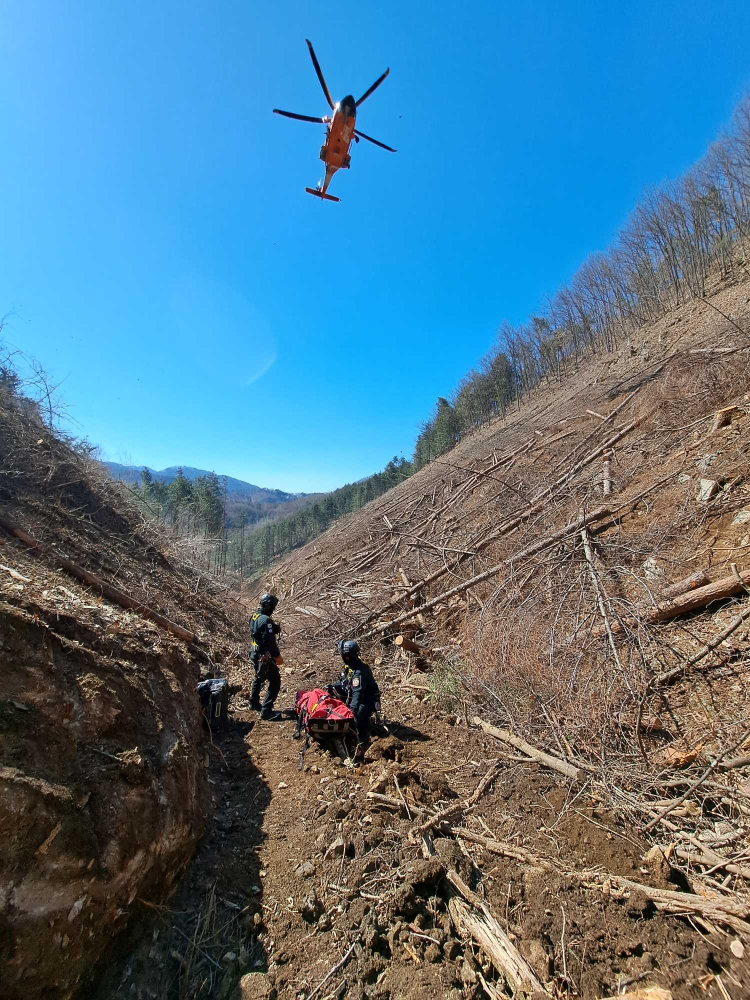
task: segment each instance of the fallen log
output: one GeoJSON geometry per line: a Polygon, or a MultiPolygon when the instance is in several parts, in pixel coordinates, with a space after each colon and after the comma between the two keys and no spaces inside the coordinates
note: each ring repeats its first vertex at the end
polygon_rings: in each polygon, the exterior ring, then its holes
{"type": "MultiPolygon", "coordinates": [[[[750,570],[745,570],[681,594],[676,597],[658,603],[650,609],[645,609],[638,618],[631,616],[632,624],[656,624],[705,607],[715,602],[725,600],[745,591],[750,583],[750,570]]],[[[707,646],[685,664],[660,676],[662,679],[680,672],[688,665],[695,662],[711,650],[707,646]]],[[[612,633],[623,633],[625,625],[621,622],[612,622],[612,633]]],[[[591,631],[592,636],[599,637],[605,634],[606,630],[603,626],[598,626],[591,631]]]]}
{"type": "Polygon", "coordinates": [[[695,589],[706,585],[710,583],[710,579],[705,570],[699,570],[689,576],[666,587],[664,589],[661,595],[662,599],[673,599],[695,589]]]}
{"type": "Polygon", "coordinates": [[[727,858],[691,837],[689,842],[691,846],[687,848],[677,847],[676,854],[682,859],[692,863],[698,863],[705,867],[709,867],[717,869],[723,869],[730,873],[738,875],[750,881],[750,867],[736,863],[732,859],[727,858]]]}
{"type": "Polygon", "coordinates": [[[639,387],[627,395],[607,416],[603,417],[603,422],[596,426],[594,430],[575,446],[572,452],[568,453],[555,468],[555,470],[562,468],[578,452],[593,438],[598,435],[602,428],[614,418],[631,400],[639,391],[639,387]]]}
{"type": "MultiPolygon", "coordinates": [[[[746,900],[715,895],[699,895],[689,892],[660,889],[610,873],[583,872],[564,870],[551,861],[533,855],[524,851],[521,860],[530,866],[550,872],[559,872],[574,879],[584,886],[608,893],[640,892],[661,911],[676,915],[693,913],[715,922],[723,923],[739,933],[750,933],[750,906],[746,900]]],[[[510,857],[514,856],[507,850],[508,846],[461,829],[455,831],[456,835],[464,839],[478,843],[494,853],[510,857]]]]}
{"type": "MultiPolygon", "coordinates": [[[[405,802],[380,793],[370,791],[365,794],[367,798],[377,804],[400,811],[403,810],[408,814],[405,802]]],[[[419,814],[423,814],[429,812],[426,808],[412,803],[410,807],[412,812],[419,814]]]]}
{"type": "Polygon", "coordinates": [[[75,578],[99,591],[104,597],[124,608],[135,612],[154,623],[163,630],[192,645],[196,643],[196,634],[170,621],[157,612],[137,601],[105,581],[57,553],[52,547],[38,541],[7,519],[0,517],[0,527],[27,545],[31,550],[47,557],[56,565],[75,578]]]}
{"type": "Polygon", "coordinates": [[[693,913],[710,921],[723,923],[739,933],[746,934],[750,933],[750,907],[740,899],[716,896],[705,896],[687,892],[659,889],[615,875],[599,876],[596,881],[581,873],[573,874],[583,884],[608,892],[612,890],[642,892],[659,910],[676,915],[693,913]]]}
{"type": "Polygon", "coordinates": [[[687,660],[675,667],[661,673],[651,679],[648,684],[648,690],[652,690],[658,686],[672,682],[710,653],[717,649],[723,642],[747,620],[750,619],[750,606],[741,613],[731,620],[726,628],[700,649],[687,660]]]}
{"type": "Polygon", "coordinates": [[[578,531],[586,525],[613,515],[613,508],[608,506],[598,508],[586,514],[524,550],[507,558],[500,563],[426,602],[417,609],[412,609],[403,613],[391,621],[377,626],[361,637],[365,639],[387,628],[393,628],[414,617],[417,613],[424,612],[458,594],[462,593],[473,586],[496,575],[512,563],[521,561],[539,552],[572,533],[578,531]]]}
{"type": "Polygon", "coordinates": [[[506,730],[491,725],[476,715],[472,720],[473,724],[479,727],[488,734],[522,751],[530,758],[574,780],[580,780],[582,776],[582,769],[545,752],[535,747],[506,730]]]}
{"type": "MultiPolygon", "coordinates": [[[[522,513],[512,519],[490,534],[474,547],[476,555],[493,542],[513,531],[536,513],[544,501],[571,478],[594,461],[628,434],[650,415],[650,411],[632,421],[581,460],[533,499],[522,513]]],[[[449,567],[442,567],[415,584],[412,590],[390,601],[377,610],[373,611],[363,620],[362,625],[366,625],[395,607],[404,599],[421,590],[450,572],[449,567]]],[[[635,393],[631,393],[610,415],[609,420],[624,406],[635,393]]],[[[381,629],[376,627],[360,638],[366,639],[377,633],[381,629]]],[[[454,569],[469,556],[458,555],[454,569]]],[[[397,622],[403,619],[397,618],[397,622]]]]}
{"type": "Polygon", "coordinates": [[[529,852],[517,846],[482,835],[461,827],[451,827],[450,832],[455,837],[476,844],[497,855],[520,861],[533,867],[539,864],[539,860],[529,852]]]}
{"type": "MultiPolygon", "coordinates": [[[[451,920],[462,939],[470,938],[488,957],[496,969],[507,981],[513,996],[541,996],[551,998],[551,994],[547,991],[531,967],[512,942],[482,898],[470,889],[454,869],[444,868],[445,880],[453,891],[448,903],[451,920]]],[[[434,857],[436,853],[430,835],[423,835],[423,850],[425,855],[434,857]]]]}
{"type": "Polygon", "coordinates": [[[448,817],[458,812],[463,813],[474,807],[487,789],[499,774],[503,766],[498,760],[481,779],[472,795],[465,800],[453,803],[432,816],[416,829],[410,833],[409,837],[412,841],[438,826],[448,817]]]}
{"type": "MultiPolygon", "coordinates": [[[[358,638],[367,639],[386,629],[395,627],[457,594],[494,575],[507,566],[536,554],[570,534],[578,531],[585,526],[624,512],[650,494],[659,489],[676,475],[673,472],[645,490],[613,507],[606,506],[597,508],[517,554],[511,556],[499,564],[425,603],[416,611],[407,612],[390,621],[380,622],[358,638]]],[[[530,507],[524,515],[485,538],[476,548],[477,552],[520,525],[529,515],[530,507]]],[[[411,595],[409,591],[389,603],[378,611],[370,613],[361,625],[369,624],[373,619],[411,595]]],[[[422,589],[439,577],[445,574],[449,570],[441,569],[421,581],[413,588],[414,592],[422,589]]],[[[460,558],[456,561],[456,566],[461,562],[460,558]]]]}
{"type": "Polygon", "coordinates": [[[464,939],[470,939],[485,953],[497,970],[508,982],[513,996],[538,996],[551,997],[527,962],[513,944],[498,922],[486,907],[479,910],[470,906],[461,898],[455,896],[448,901],[449,914],[458,934],[464,939]]]}
{"type": "Polygon", "coordinates": [[[732,597],[743,590],[750,582],[750,570],[745,570],[736,576],[732,575],[660,603],[646,615],[646,620],[650,622],[664,621],[706,606],[711,603],[732,597]]]}
{"type": "Polygon", "coordinates": [[[394,640],[395,645],[406,651],[413,653],[418,654],[423,652],[422,648],[414,642],[406,634],[397,635],[394,640]]]}
{"type": "Polygon", "coordinates": [[[594,555],[588,530],[584,527],[581,531],[581,535],[585,556],[594,588],[597,596],[597,603],[605,628],[612,653],[618,668],[622,673],[622,668],[612,630],[612,623],[607,609],[608,599],[596,570],[594,555]]]}

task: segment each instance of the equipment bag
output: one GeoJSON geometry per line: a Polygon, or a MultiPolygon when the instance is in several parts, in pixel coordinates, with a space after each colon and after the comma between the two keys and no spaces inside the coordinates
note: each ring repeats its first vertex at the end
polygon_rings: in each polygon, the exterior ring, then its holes
{"type": "Polygon", "coordinates": [[[310,691],[297,691],[295,698],[295,710],[299,726],[312,736],[343,735],[354,730],[354,715],[344,702],[333,696],[323,689],[314,689],[310,691]]]}
{"type": "Polygon", "coordinates": [[[205,722],[213,732],[219,732],[226,726],[228,715],[228,682],[226,678],[215,678],[200,682],[197,686],[202,713],[205,722]]]}

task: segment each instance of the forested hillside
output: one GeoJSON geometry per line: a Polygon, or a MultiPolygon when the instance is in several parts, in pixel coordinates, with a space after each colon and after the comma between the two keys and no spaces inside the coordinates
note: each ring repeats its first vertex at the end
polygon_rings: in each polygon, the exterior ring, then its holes
{"type": "Polygon", "coordinates": [[[294,494],[265,490],[234,480],[235,484],[250,487],[247,491],[229,488],[228,477],[220,477],[214,472],[191,469],[189,478],[179,466],[172,475],[169,469],[157,476],[148,468],[141,469],[140,480],[124,486],[146,516],[162,524],[185,557],[205,571],[220,577],[230,573],[243,577],[248,569],[248,549],[245,544],[248,528],[260,522],[271,523],[287,514],[303,509],[317,499],[317,494],[294,494]]]}

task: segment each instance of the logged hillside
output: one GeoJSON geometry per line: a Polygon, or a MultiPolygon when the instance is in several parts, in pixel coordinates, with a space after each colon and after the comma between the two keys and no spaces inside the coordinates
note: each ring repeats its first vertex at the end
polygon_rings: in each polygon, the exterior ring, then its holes
{"type": "Polygon", "coordinates": [[[177,883],[203,831],[210,797],[195,688],[202,668],[221,663],[236,650],[239,637],[235,601],[195,572],[171,560],[160,537],[94,464],[48,432],[32,402],[16,394],[12,373],[5,367],[0,380],[0,818],[0,950],[4,997],[74,997],[118,933],[137,924],[145,905],[162,905],[177,883]]]}
{"type": "Polygon", "coordinates": [[[358,767],[348,767],[314,742],[301,760],[290,721],[264,724],[248,708],[248,668],[232,664],[232,722],[212,772],[216,804],[213,822],[169,911],[156,914],[143,943],[108,972],[96,999],[143,997],[399,1000],[525,997],[651,1000],[750,998],[747,956],[750,940],[750,717],[748,709],[750,542],[748,343],[742,332],[750,307],[750,283],[723,289],[642,329],[622,351],[600,353],[529,395],[525,403],[275,566],[263,586],[278,589],[284,660],[280,707],[292,704],[296,690],[326,684],[339,672],[333,640],[356,633],[381,685],[384,720],[358,767]]]}
{"type": "Polygon", "coordinates": [[[290,1000],[547,997],[740,1000],[750,996],[746,951],[750,946],[750,714],[748,707],[750,544],[748,344],[749,283],[721,289],[640,330],[624,350],[600,353],[537,388],[516,408],[272,568],[284,654],[280,707],[291,705],[296,690],[328,683],[339,671],[333,640],[356,633],[381,685],[384,720],[356,768],[313,743],[302,759],[291,721],[261,723],[249,707],[240,604],[179,564],[115,486],[92,476],[90,464],[51,437],[16,398],[2,407],[2,752],[0,828],[4,837],[2,947],[12,974],[10,996],[83,996],[97,1000],[290,1000]],[[199,733],[192,687],[207,659],[229,674],[233,690],[228,731],[210,741],[199,733]],[[60,570],[61,555],[135,598],[135,613],[60,570]],[[145,617],[149,609],[196,636],[185,644],[145,617]],[[127,924],[123,954],[109,953],[105,942],[127,924]]]}
{"type": "MultiPolygon", "coordinates": [[[[750,400],[748,393],[750,283],[717,290],[710,302],[693,301],[637,333],[625,351],[605,352],[532,393],[522,407],[461,443],[456,449],[274,566],[268,582],[277,588],[292,648],[315,663],[329,662],[334,639],[355,634],[387,687],[387,712],[405,748],[377,781],[373,762],[369,788],[395,811],[405,787],[412,834],[415,811],[442,839],[454,837],[470,855],[471,884],[495,885],[498,853],[525,869],[525,888],[500,884],[490,892],[501,925],[504,889],[510,893],[515,937],[551,995],[602,996],[606,985],[647,980],[688,998],[699,987],[710,996],[750,996],[744,962],[749,926],[750,706],[748,702],[750,547],[750,400]],[[447,774],[491,756],[500,768],[496,792],[475,816],[451,813],[452,792],[435,793],[435,766],[447,774]],[[642,922],[654,909],[690,915],[679,934],[696,927],[709,948],[680,955],[643,934],[672,933],[642,922]],[[619,941],[591,938],[585,908],[596,913],[602,888],[615,899],[632,898],[619,941]],[[566,967],[566,911],[578,965],[574,978],[566,967]],[[407,724],[436,742],[411,744],[398,728],[407,724]],[[534,760],[552,780],[536,785],[534,760]],[[528,870],[548,874],[532,886],[528,870]],[[630,854],[625,869],[617,844],[630,854]],[[553,887],[545,910],[545,883],[553,887]]],[[[434,979],[414,938],[407,938],[398,960],[409,972],[409,989],[361,994],[411,997],[418,989],[447,990],[452,979],[434,979]]],[[[379,933],[405,926],[408,916],[384,883],[363,893],[379,933]]],[[[378,849],[379,869],[399,885],[405,859],[420,857],[416,837],[414,854],[378,849]]],[[[463,988],[495,996],[476,976],[502,968],[496,956],[466,972],[463,988]]],[[[380,808],[354,789],[360,817],[380,808]]],[[[423,871],[427,888],[412,887],[427,898],[436,886],[423,871]]],[[[472,937],[471,915],[465,915],[464,936],[472,937]]],[[[398,951],[389,936],[391,964],[398,951]]]]}

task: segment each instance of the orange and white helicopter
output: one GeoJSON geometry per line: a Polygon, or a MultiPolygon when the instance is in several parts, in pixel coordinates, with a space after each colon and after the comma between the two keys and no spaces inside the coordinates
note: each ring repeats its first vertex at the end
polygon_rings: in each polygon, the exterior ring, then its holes
{"type": "Polygon", "coordinates": [[[319,198],[339,203],[339,198],[326,193],[332,177],[338,169],[349,168],[351,159],[349,151],[352,141],[357,142],[362,138],[390,152],[397,152],[393,148],[359,131],[355,127],[357,109],[382,83],[390,73],[388,68],[356,102],[352,95],[346,96],[338,103],[334,105],[311,42],[306,40],[315,69],[326,99],[333,114],[325,117],[311,117],[273,108],[273,113],[297,120],[327,125],[325,141],[320,151],[320,157],[325,164],[325,178],[316,189],[306,188],[307,192],[319,198]]]}

